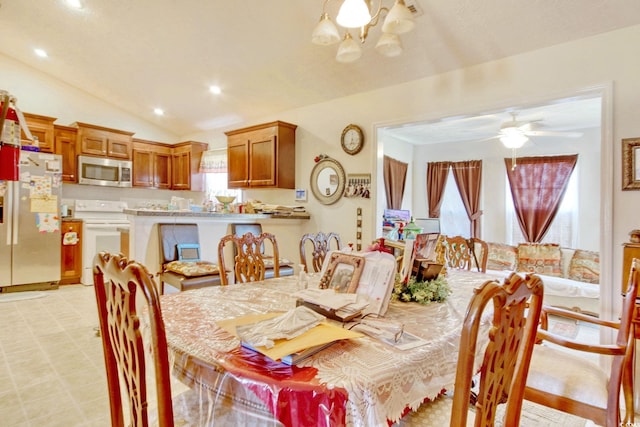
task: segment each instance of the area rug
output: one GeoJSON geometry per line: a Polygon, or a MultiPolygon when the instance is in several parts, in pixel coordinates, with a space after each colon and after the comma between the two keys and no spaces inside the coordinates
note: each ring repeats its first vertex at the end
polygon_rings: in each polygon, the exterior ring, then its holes
{"type": "Polygon", "coordinates": [[[18,292],[0,293],[0,303],[5,302],[11,302],[30,299],[41,298],[47,296],[47,292],[35,291],[26,291],[24,292],[18,292]]]}

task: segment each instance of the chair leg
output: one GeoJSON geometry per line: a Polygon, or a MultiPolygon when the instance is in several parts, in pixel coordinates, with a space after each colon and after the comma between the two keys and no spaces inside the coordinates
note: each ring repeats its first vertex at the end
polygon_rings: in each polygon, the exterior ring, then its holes
{"type": "Polygon", "coordinates": [[[635,346],[635,325],[632,326],[631,335],[629,342],[630,348],[626,357],[625,365],[623,371],[623,376],[622,381],[625,406],[625,416],[623,421],[623,425],[629,425],[634,424],[635,415],[634,396],[635,346]]]}

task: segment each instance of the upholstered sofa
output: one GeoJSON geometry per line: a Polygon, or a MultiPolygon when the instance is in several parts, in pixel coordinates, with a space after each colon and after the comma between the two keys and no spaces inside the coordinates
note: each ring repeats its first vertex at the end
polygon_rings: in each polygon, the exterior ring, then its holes
{"type": "Polygon", "coordinates": [[[598,252],[577,249],[563,248],[556,244],[520,244],[515,246],[497,243],[488,242],[488,250],[487,273],[504,277],[512,271],[523,272],[533,272],[540,276],[544,284],[544,304],[563,307],[595,315],[599,313],[600,280],[599,273],[599,256],[598,252]]]}

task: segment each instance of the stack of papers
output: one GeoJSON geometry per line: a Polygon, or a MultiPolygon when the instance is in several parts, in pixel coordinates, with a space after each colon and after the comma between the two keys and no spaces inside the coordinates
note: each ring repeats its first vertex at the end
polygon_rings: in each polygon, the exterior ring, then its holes
{"type": "Polygon", "coordinates": [[[357,317],[362,315],[363,310],[369,305],[368,299],[353,293],[344,293],[336,292],[332,289],[309,288],[298,292],[294,294],[302,304],[330,318],[341,321],[349,321],[357,317]]]}
{"type": "MultiPolygon", "coordinates": [[[[273,360],[294,363],[294,360],[300,360],[299,355],[305,353],[306,357],[320,350],[322,346],[343,339],[349,339],[363,337],[362,333],[342,328],[329,323],[325,321],[296,337],[291,339],[276,339],[272,348],[245,346],[261,353],[273,360]],[[316,351],[309,354],[312,351],[307,349],[313,349],[316,351]]],[[[282,315],[282,313],[268,313],[262,314],[244,316],[239,318],[229,319],[217,322],[219,326],[235,336],[238,336],[236,327],[244,325],[248,325],[273,318],[282,315]]]]}

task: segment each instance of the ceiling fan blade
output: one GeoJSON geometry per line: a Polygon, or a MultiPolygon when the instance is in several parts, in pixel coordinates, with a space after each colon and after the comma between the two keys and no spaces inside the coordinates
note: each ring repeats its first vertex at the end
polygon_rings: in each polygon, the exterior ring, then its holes
{"type": "Polygon", "coordinates": [[[582,136],[582,132],[559,131],[527,131],[526,134],[528,136],[554,136],[572,138],[577,138],[582,136]]]}

